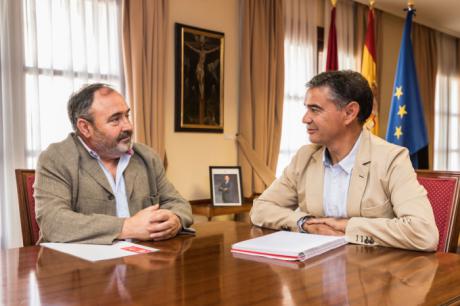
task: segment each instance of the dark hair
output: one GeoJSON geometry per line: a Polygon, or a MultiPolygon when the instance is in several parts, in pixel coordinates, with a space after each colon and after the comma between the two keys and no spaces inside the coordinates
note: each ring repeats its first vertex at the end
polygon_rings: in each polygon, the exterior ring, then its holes
{"type": "Polygon", "coordinates": [[[72,94],[69,100],[67,105],[68,115],[74,131],[77,131],[77,118],[83,118],[93,123],[93,118],[89,111],[94,99],[94,93],[102,88],[107,88],[111,93],[113,90],[109,85],[102,83],[93,83],[95,84],[85,85],[78,91],[72,94]]]}
{"type": "Polygon", "coordinates": [[[373,103],[373,94],[368,82],[360,73],[349,70],[344,70],[342,71],[334,71],[324,72],[313,77],[306,85],[308,89],[322,87],[328,87],[330,92],[331,98],[339,108],[342,108],[354,100],[359,104],[360,108],[358,115],[358,120],[360,124],[363,124],[370,115],[372,111],[373,103]]]}

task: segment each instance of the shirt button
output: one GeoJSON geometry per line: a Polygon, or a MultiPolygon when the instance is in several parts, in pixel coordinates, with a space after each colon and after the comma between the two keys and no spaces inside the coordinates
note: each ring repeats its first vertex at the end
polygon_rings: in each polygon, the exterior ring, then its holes
{"type": "Polygon", "coordinates": [[[107,200],[113,200],[114,198],[115,197],[111,194],[109,194],[107,198],[109,199],[107,200]]]}

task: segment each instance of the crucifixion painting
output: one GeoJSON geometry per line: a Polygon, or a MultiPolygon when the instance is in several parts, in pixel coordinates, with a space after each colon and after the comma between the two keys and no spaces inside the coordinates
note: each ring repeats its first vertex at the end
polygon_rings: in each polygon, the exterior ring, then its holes
{"type": "Polygon", "coordinates": [[[223,132],[223,33],[213,32],[208,31],[176,24],[176,131],[188,131],[223,132]],[[177,46],[177,37],[180,33],[180,47],[177,46]],[[178,50],[180,59],[179,64],[177,61],[178,50]],[[178,25],[181,31],[178,33],[178,25]],[[178,106],[180,109],[180,115],[178,112],[178,106]],[[177,80],[178,75],[180,79],[177,80]]]}

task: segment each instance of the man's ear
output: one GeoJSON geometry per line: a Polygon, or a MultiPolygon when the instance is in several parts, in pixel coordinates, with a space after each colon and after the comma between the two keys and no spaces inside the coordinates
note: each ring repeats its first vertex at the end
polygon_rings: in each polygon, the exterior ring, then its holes
{"type": "Polygon", "coordinates": [[[360,106],[359,105],[356,101],[352,101],[345,106],[345,115],[346,115],[345,119],[345,123],[348,124],[354,121],[358,116],[360,110],[360,106]]]}
{"type": "Polygon", "coordinates": [[[86,138],[89,138],[91,134],[92,128],[91,123],[87,120],[82,118],[78,118],[77,121],[77,129],[80,133],[82,135],[86,138]]]}

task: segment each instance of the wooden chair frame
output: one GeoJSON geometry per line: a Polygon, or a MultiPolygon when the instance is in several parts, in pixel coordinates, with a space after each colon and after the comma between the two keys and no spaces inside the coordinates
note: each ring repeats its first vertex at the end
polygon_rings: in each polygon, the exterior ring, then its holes
{"type": "Polygon", "coordinates": [[[17,188],[20,214],[22,235],[23,239],[23,246],[31,246],[36,244],[33,238],[33,229],[32,225],[31,220],[35,219],[35,215],[30,215],[28,207],[32,203],[29,203],[29,199],[27,195],[27,178],[31,176],[35,176],[35,170],[25,169],[15,169],[17,188]]]}

